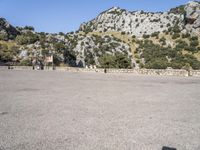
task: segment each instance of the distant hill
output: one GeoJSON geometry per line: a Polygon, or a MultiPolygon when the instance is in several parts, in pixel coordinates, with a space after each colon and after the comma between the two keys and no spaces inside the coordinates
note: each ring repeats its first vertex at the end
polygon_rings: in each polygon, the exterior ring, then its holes
{"type": "MultiPolygon", "coordinates": [[[[15,51],[17,48],[17,53],[12,52],[14,60],[18,60],[19,63],[24,64],[30,64],[30,59],[33,57],[39,57],[42,59],[46,55],[53,51],[55,53],[54,58],[57,65],[61,64],[66,65],[83,67],[93,65],[100,67],[117,68],[145,68],[164,69],[168,67],[179,69],[186,67],[190,67],[194,69],[200,69],[200,2],[191,1],[186,4],[171,9],[167,12],[158,12],[156,13],[140,11],[135,11],[131,12],[117,7],[114,7],[103,12],[91,21],[81,24],[78,31],[65,34],[63,33],[54,34],[44,33],[36,33],[32,27],[18,28],[17,29],[12,26],[4,19],[0,19],[0,36],[2,41],[8,41],[1,44],[6,45],[4,44],[15,46],[15,51]],[[6,36],[8,38],[1,38],[6,36]]],[[[6,59],[2,59],[7,51],[5,51],[0,53],[0,59],[6,62],[6,59]]]]}

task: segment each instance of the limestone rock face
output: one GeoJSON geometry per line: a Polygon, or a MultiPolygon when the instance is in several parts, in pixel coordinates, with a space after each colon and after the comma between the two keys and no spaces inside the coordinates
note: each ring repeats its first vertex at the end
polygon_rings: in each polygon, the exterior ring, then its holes
{"type": "Polygon", "coordinates": [[[186,13],[185,19],[186,18],[187,25],[185,26],[191,29],[199,31],[198,27],[199,29],[200,27],[200,3],[196,2],[190,2],[186,5],[185,9],[186,13]]]}
{"type": "Polygon", "coordinates": [[[184,20],[182,14],[178,14],[167,12],[162,13],[162,12],[155,13],[145,12],[141,11],[131,12],[121,9],[117,7],[114,7],[100,14],[98,17],[91,21],[87,23],[82,24],[80,28],[80,30],[87,31],[85,32],[96,31],[102,32],[109,31],[115,31],[124,32],[127,34],[135,35],[139,37],[140,37],[145,34],[149,35],[155,32],[162,32],[173,26],[174,24],[178,24],[179,27],[182,28],[184,20]]]}
{"type": "MultiPolygon", "coordinates": [[[[68,49],[74,52],[76,56],[76,66],[83,67],[90,65],[90,61],[94,63],[92,64],[99,65],[99,63],[98,58],[104,55],[105,54],[112,54],[121,53],[127,55],[127,57],[132,58],[132,55],[130,47],[128,44],[121,41],[110,35],[103,36],[91,35],[82,36],[77,34],[73,34],[70,36],[70,40],[66,42],[68,43],[65,45],[69,48],[68,49]],[[73,43],[76,43],[74,46],[73,43]]],[[[134,62],[134,60],[131,61],[134,62]]]]}
{"type": "Polygon", "coordinates": [[[162,32],[167,30],[171,27],[173,27],[177,24],[181,31],[182,30],[186,29],[188,31],[193,33],[198,32],[199,32],[200,24],[200,3],[192,1],[187,4],[188,5],[183,5],[179,7],[173,9],[171,9],[175,11],[161,12],[154,13],[150,12],[138,11],[132,12],[116,7],[114,7],[108,10],[103,12],[96,18],[86,23],[84,23],[80,26],[80,30],[87,32],[91,32],[95,31],[100,32],[112,31],[125,32],[126,34],[135,35],[138,37],[140,37],[144,35],[149,35],[155,32],[162,32]]]}
{"type": "Polygon", "coordinates": [[[7,19],[1,18],[0,19],[0,35],[5,36],[5,38],[8,37],[6,38],[11,38],[11,39],[15,37],[19,34],[19,30],[18,32],[17,29],[11,25],[5,20],[7,19]]]}

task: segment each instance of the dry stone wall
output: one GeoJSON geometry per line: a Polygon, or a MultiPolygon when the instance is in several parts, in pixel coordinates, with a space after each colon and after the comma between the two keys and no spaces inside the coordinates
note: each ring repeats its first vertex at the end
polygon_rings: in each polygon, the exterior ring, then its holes
{"type": "MultiPolygon", "coordinates": [[[[128,73],[138,75],[148,75],[173,76],[177,76],[188,77],[186,76],[200,77],[200,70],[192,70],[189,72],[185,70],[179,69],[181,70],[169,69],[106,69],[106,72],[109,73],[128,73]]],[[[55,70],[59,71],[74,72],[89,72],[104,73],[104,69],[96,69],[84,68],[66,67],[56,67],[55,70]]],[[[30,66],[12,66],[12,69],[17,70],[32,70],[34,69],[30,66]]],[[[50,71],[54,69],[52,67],[48,67],[50,68],[45,68],[46,71],[50,71]]],[[[8,67],[6,66],[0,66],[0,69],[8,69],[8,67]]]]}

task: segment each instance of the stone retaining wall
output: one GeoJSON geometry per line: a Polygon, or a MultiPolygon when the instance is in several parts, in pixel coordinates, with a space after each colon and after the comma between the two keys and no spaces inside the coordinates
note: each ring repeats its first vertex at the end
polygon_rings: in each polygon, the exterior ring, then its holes
{"type": "MultiPolygon", "coordinates": [[[[189,72],[185,70],[165,69],[107,69],[107,73],[130,73],[140,75],[154,75],[171,76],[189,76],[200,77],[200,70],[192,70],[189,72]]],[[[78,72],[95,72],[104,73],[104,69],[97,69],[83,68],[65,67],[56,67],[55,70],[60,71],[78,72]]],[[[12,66],[12,69],[19,70],[31,70],[34,69],[30,66],[12,66]]],[[[8,67],[6,66],[0,66],[0,69],[8,69],[8,67]]],[[[47,68],[44,69],[46,70],[53,70],[53,68],[51,67],[47,68]]]]}
{"type": "Polygon", "coordinates": [[[200,70],[192,70],[194,71],[190,71],[190,76],[199,77],[200,77],[200,70]]]}
{"type": "MultiPolygon", "coordinates": [[[[164,70],[160,69],[107,69],[107,73],[129,73],[141,75],[155,75],[172,76],[189,76],[188,71],[184,70],[167,69],[162,69],[164,70]]],[[[57,67],[56,70],[63,71],[81,72],[99,72],[103,73],[104,71],[104,69],[93,69],[79,68],[63,67],[57,67]]],[[[199,72],[199,74],[197,73],[193,73],[193,71],[191,71],[190,74],[192,75],[199,76],[200,78],[200,71],[196,71],[194,72],[199,72]]]]}
{"type": "Polygon", "coordinates": [[[188,71],[184,70],[179,69],[181,70],[169,69],[139,69],[137,70],[138,74],[151,75],[156,75],[171,76],[189,76],[188,71]]]}

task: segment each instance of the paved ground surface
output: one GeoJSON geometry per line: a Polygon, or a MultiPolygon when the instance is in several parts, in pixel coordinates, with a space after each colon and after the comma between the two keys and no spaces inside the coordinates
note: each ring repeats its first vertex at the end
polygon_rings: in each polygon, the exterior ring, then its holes
{"type": "Polygon", "coordinates": [[[29,71],[18,71],[0,70],[0,150],[99,150],[161,150],[163,146],[174,147],[180,150],[200,150],[200,78],[170,77],[137,76],[125,74],[109,74],[57,72],[29,71]]]}

